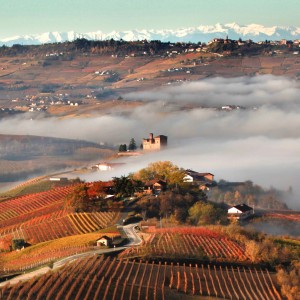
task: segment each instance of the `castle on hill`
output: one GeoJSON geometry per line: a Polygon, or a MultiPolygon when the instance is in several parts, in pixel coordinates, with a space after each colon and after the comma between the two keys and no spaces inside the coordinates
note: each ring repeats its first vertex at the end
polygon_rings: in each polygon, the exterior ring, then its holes
{"type": "Polygon", "coordinates": [[[160,150],[165,147],[167,146],[167,141],[168,137],[164,135],[159,135],[155,137],[154,138],[153,133],[149,133],[149,138],[144,138],[142,143],[143,145],[143,150],[147,151],[151,151],[160,150]]]}

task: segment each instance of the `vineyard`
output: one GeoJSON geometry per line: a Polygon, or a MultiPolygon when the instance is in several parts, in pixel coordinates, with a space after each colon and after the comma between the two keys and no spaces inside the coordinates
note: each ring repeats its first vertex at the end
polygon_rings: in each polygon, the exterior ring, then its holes
{"type": "Polygon", "coordinates": [[[49,272],[40,277],[35,277],[27,282],[21,282],[11,286],[7,285],[0,289],[0,299],[10,300],[15,299],[86,299],[142,299],[183,299],[184,295],[207,296],[231,299],[241,299],[254,300],[267,299],[278,300],[282,299],[274,274],[264,270],[252,268],[243,268],[224,267],[212,265],[185,265],[148,262],[111,259],[110,257],[99,256],[93,256],[70,263],[56,271],[49,272]]]}
{"type": "Polygon", "coordinates": [[[117,217],[119,213],[113,212],[75,213],[68,213],[64,210],[61,210],[54,213],[46,214],[40,217],[37,217],[23,223],[20,223],[16,225],[7,227],[0,229],[0,241],[8,238],[23,239],[27,241],[28,243],[33,244],[39,243],[72,235],[82,234],[92,232],[109,226],[117,217]]]}
{"type": "Polygon", "coordinates": [[[41,216],[48,213],[63,209],[65,197],[74,190],[74,186],[66,186],[68,187],[56,188],[49,191],[32,194],[27,195],[4,201],[0,202],[0,222],[1,228],[30,220],[32,217],[41,216]]]}
{"type": "Polygon", "coordinates": [[[286,220],[298,222],[300,222],[300,214],[296,214],[288,213],[290,214],[273,213],[269,213],[265,215],[268,217],[275,218],[286,220]]]}
{"type": "Polygon", "coordinates": [[[155,229],[155,233],[152,233],[149,239],[140,247],[135,247],[129,248],[122,253],[121,254],[122,257],[147,257],[170,258],[180,257],[221,261],[243,261],[247,260],[244,247],[238,243],[222,235],[208,229],[199,227],[195,228],[191,227],[191,228],[160,229],[155,229]]]}
{"type": "Polygon", "coordinates": [[[0,202],[0,249],[8,250],[12,239],[24,239],[27,243],[31,245],[68,236],[89,233],[105,228],[115,221],[118,216],[118,212],[73,213],[65,207],[65,198],[73,191],[75,185],[57,188],[47,191],[23,196],[0,202]]]}
{"type": "Polygon", "coordinates": [[[25,248],[21,251],[16,251],[0,253],[0,275],[22,272],[44,265],[50,265],[58,259],[88,251],[99,250],[99,247],[96,247],[96,241],[103,234],[112,238],[120,237],[120,232],[113,226],[103,230],[91,233],[70,236],[38,244],[32,247],[25,248]]]}

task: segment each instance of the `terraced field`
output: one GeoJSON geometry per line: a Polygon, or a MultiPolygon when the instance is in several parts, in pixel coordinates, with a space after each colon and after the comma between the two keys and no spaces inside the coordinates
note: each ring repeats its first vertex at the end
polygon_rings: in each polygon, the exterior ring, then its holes
{"type": "Polygon", "coordinates": [[[153,232],[149,239],[140,247],[130,248],[124,251],[121,255],[121,257],[136,257],[167,258],[175,258],[182,257],[186,259],[196,259],[220,261],[245,261],[249,258],[245,254],[245,250],[244,246],[222,235],[203,227],[188,227],[184,228],[156,229],[154,234],[153,232]]]}
{"type": "Polygon", "coordinates": [[[3,299],[46,299],[118,299],[122,300],[129,299],[185,299],[185,296],[208,296],[225,299],[247,299],[252,300],[267,299],[278,300],[282,299],[274,274],[264,270],[253,268],[234,268],[230,266],[223,267],[214,265],[180,265],[176,263],[156,263],[149,261],[144,262],[140,261],[119,260],[115,258],[91,256],[85,259],[77,260],[73,263],[67,265],[55,272],[49,272],[41,277],[33,279],[27,282],[20,282],[16,285],[3,287],[0,291],[3,299]]]}

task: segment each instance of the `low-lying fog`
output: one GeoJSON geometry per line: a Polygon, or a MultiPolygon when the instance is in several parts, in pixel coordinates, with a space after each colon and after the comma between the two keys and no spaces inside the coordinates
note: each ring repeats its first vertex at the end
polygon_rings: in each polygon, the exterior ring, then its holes
{"type": "Polygon", "coordinates": [[[276,219],[266,219],[264,220],[257,220],[253,222],[248,222],[244,225],[246,228],[253,229],[257,231],[262,232],[269,235],[280,236],[286,236],[299,237],[300,235],[300,223],[298,222],[293,222],[288,220],[276,219]]]}
{"type": "Polygon", "coordinates": [[[299,82],[285,77],[266,76],[231,78],[213,78],[172,87],[165,87],[152,91],[123,95],[126,100],[146,100],[144,105],[121,114],[112,110],[110,115],[78,119],[67,119],[47,118],[32,120],[24,118],[4,119],[0,121],[0,133],[41,135],[57,137],[85,139],[96,142],[106,142],[114,144],[129,143],[130,138],[134,137],[138,145],[143,137],[148,137],[149,131],[156,135],[163,134],[168,136],[169,145],[167,150],[143,156],[128,158],[126,168],[107,174],[99,173],[92,175],[102,179],[108,176],[123,175],[141,168],[154,161],[161,160],[169,160],[182,167],[215,174],[216,178],[236,181],[251,180],[266,187],[274,186],[286,190],[292,185],[295,195],[294,199],[289,199],[289,207],[300,208],[298,181],[300,177],[300,111],[299,82]],[[226,112],[208,107],[220,107],[226,105],[234,105],[248,108],[226,112]],[[177,108],[185,105],[193,108],[182,110],[177,108]]]}

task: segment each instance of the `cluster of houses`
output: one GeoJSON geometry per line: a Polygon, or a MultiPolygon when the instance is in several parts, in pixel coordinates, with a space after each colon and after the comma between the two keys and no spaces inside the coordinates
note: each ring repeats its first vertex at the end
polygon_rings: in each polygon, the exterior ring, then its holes
{"type": "Polygon", "coordinates": [[[23,98],[16,98],[11,100],[11,102],[16,103],[16,106],[12,109],[19,111],[25,111],[36,112],[45,111],[47,110],[49,106],[57,105],[61,105],[78,106],[82,104],[82,101],[73,101],[69,100],[69,94],[66,93],[62,94],[50,95],[46,93],[41,93],[39,96],[35,95],[27,95],[23,98]]]}
{"type": "MultiPolygon", "coordinates": [[[[228,38],[228,35],[225,39],[221,38],[215,38],[211,40],[208,44],[209,45],[213,43],[232,44],[236,44],[240,46],[243,46],[249,44],[256,44],[250,39],[244,41],[240,39],[238,40],[233,40],[228,38]]],[[[295,47],[300,47],[300,40],[293,40],[295,41],[283,39],[282,40],[274,41],[261,41],[256,43],[260,45],[267,44],[274,46],[281,46],[283,45],[288,47],[297,46],[295,47]]]]}
{"type": "MultiPolygon", "coordinates": [[[[208,172],[204,173],[197,172],[191,169],[187,169],[183,178],[183,182],[192,184],[199,187],[199,191],[200,190],[207,192],[214,186],[214,174],[208,172]]],[[[153,133],[150,133],[148,138],[144,138],[142,141],[143,151],[157,151],[162,149],[167,146],[168,140],[168,136],[162,135],[154,136],[153,133]]],[[[245,204],[239,204],[228,209],[228,218],[232,220],[242,220],[247,218],[253,213],[253,209],[245,204]]],[[[167,190],[167,182],[160,180],[152,180],[145,183],[143,189],[142,194],[147,195],[157,195],[161,192],[167,190]]],[[[124,165],[124,163],[113,163],[103,162],[92,166],[96,169],[102,171],[110,171],[116,168],[124,165]]]]}
{"type": "Polygon", "coordinates": [[[62,56],[65,54],[62,52],[53,52],[49,53],[46,53],[45,56],[48,57],[57,57],[62,56]]]}

